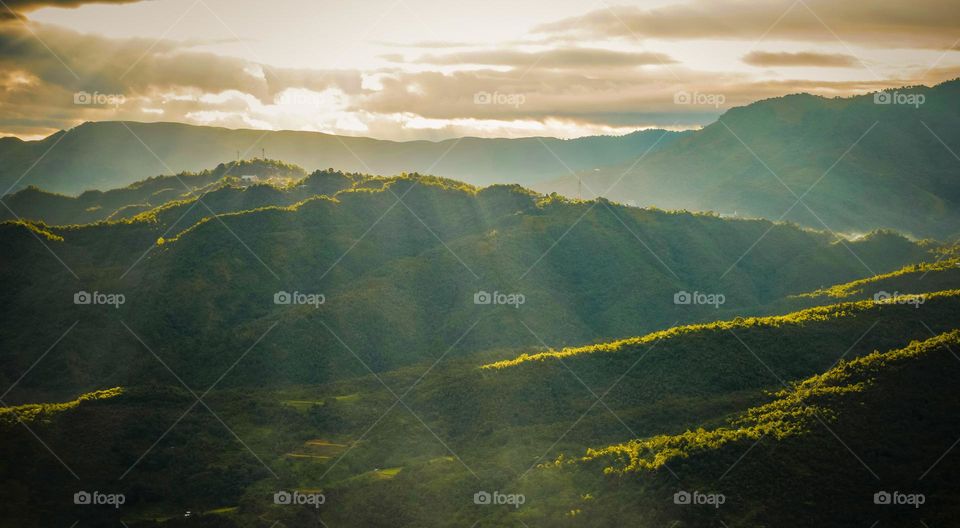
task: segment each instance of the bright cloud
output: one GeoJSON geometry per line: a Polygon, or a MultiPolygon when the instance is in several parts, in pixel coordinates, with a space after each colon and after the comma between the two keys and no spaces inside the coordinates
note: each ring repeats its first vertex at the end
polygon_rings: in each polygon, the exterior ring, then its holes
{"type": "Polygon", "coordinates": [[[373,26],[361,27],[350,4],[324,15],[335,22],[320,36],[307,13],[312,4],[291,0],[274,2],[269,12],[257,3],[257,24],[248,25],[243,10],[216,13],[227,5],[210,0],[207,20],[198,11],[171,28],[162,14],[176,20],[186,8],[176,1],[135,4],[122,0],[81,7],[81,0],[7,0],[15,15],[0,20],[0,131],[26,137],[40,136],[90,120],[161,120],[244,128],[308,130],[396,139],[438,139],[462,135],[514,137],[540,135],[563,137],[623,133],[649,127],[688,128],[708,124],[729,107],[800,91],[830,96],[853,94],[907,84],[939,82],[960,75],[960,4],[943,0],[770,2],[762,0],[680,0],[585,11],[582,2],[537,0],[518,8],[527,23],[504,19],[486,2],[467,0],[456,8],[430,0],[410,1],[407,9],[384,10],[373,26]],[[126,26],[164,38],[115,36],[126,26]],[[277,22],[269,17],[286,9],[303,14],[277,22]],[[680,93],[705,95],[685,102],[680,93]]]}

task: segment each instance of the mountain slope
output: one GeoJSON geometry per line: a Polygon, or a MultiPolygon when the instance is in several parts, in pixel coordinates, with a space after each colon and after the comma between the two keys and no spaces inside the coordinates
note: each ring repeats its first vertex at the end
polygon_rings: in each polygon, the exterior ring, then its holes
{"type": "MultiPolygon", "coordinates": [[[[172,387],[155,384],[94,393],[64,404],[0,409],[0,452],[15,490],[27,490],[44,481],[48,494],[15,493],[3,505],[6,516],[28,527],[36,511],[49,512],[45,519],[122,520],[131,527],[175,526],[183,510],[210,511],[237,508],[229,514],[208,513],[205,522],[240,527],[259,519],[268,525],[301,526],[320,516],[326,524],[342,526],[560,526],[610,526],[614,515],[620,523],[651,528],[678,520],[689,526],[709,525],[716,518],[751,525],[793,526],[789,517],[770,517],[781,510],[825,526],[843,526],[829,508],[810,506],[810,500],[828,502],[832,491],[863,507],[848,514],[861,515],[878,489],[909,491],[894,479],[894,468],[925,460],[914,479],[955,440],[957,399],[952,382],[958,368],[947,347],[957,348],[957,332],[895,353],[876,354],[955,327],[960,291],[938,292],[920,309],[901,304],[845,303],[778,318],[737,320],[671,331],[637,344],[598,347],[595,352],[571,355],[568,366],[605,399],[603,406],[559,360],[530,361],[496,370],[475,368],[487,354],[430,360],[410,367],[321,386],[217,388],[204,401],[223,423],[200,409],[188,412],[195,398],[157,367],[172,387]],[[93,511],[61,501],[77,490],[76,480],[12,416],[20,416],[93,489],[127,493],[128,503],[118,511],[93,511]],[[724,492],[730,499],[720,510],[674,508],[670,497],[680,489],[724,492]],[[624,466],[649,435],[651,445],[682,448],[662,450],[681,484],[663,467],[647,469],[624,466]],[[272,503],[277,489],[322,490],[328,502],[320,508],[285,508],[272,503]],[[821,431],[806,406],[812,406],[886,480],[879,484],[826,430],[821,431]],[[472,503],[478,490],[525,494],[524,506],[496,508],[472,503]],[[814,494],[786,508],[779,507],[799,485],[791,478],[815,483],[814,494]],[[589,446],[610,446],[575,464],[550,467],[558,452],[580,461],[589,446]],[[760,428],[770,436],[725,474],[753,443],[750,431],[760,428]],[[745,416],[742,434],[719,428],[731,414],[745,416]],[[780,381],[811,379],[777,396],[763,391],[784,389],[780,381]],[[696,443],[715,434],[723,443],[696,443]],[[381,381],[405,401],[399,405],[381,381]],[[702,426],[705,433],[682,433],[702,426]],[[225,423],[243,444],[223,429],[225,423]]],[[[945,500],[952,494],[948,481],[955,463],[949,459],[930,477],[934,494],[945,500]]],[[[952,511],[941,501],[936,518],[952,511]]]]}
{"type": "MultiPolygon", "coordinates": [[[[516,401],[524,401],[540,415],[548,416],[570,407],[570,402],[556,397],[564,386],[586,400],[590,399],[576,382],[582,382],[597,394],[606,394],[605,401],[612,409],[628,409],[643,405],[652,405],[678,397],[705,398],[768,387],[777,380],[798,380],[829,368],[841,358],[849,359],[868,354],[873,350],[896,348],[927,335],[952,329],[960,309],[960,289],[927,294],[924,306],[918,308],[906,303],[878,303],[867,301],[821,306],[779,316],[745,318],[695,325],[680,326],[624,340],[583,347],[544,351],[488,364],[481,367],[505,387],[518,388],[523,393],[503,395],[516,401]],[[525,387],[523,380],[537,379],[537,387],[525,387]]],[[[491,421],[510,421],[509,415],[491,421]]]]}
{"type": "Polygon", "coordinates": [[[901,293],[919,294],[941,290],[960,282],[960,257],[940,258],[932,263],[913,264],[896,271],[827,288],[796,296],[797,298],[808,299],[820,303],[840,299],[869,299],[882,300],[901,293]]]}
{"type": "MultiPolygon", "coordinates": [[[[58,388],[88,390],[106,381],[119,386],[146,375],[138,370],[152,363],[121,319],[190,378],[212,382],[233,356],[277,322],[278,330],[231,379],[236,383],[322,382],[364,372],[352,352],[380,371],[436,356],[457,342],[455,353],[539,343],[529,329],[552,329],[541,338],[560,345],[590,343],[718,317],[720,304],[677,304],[674,296],[683,291],[724,295],[724,316],[748,315],[778,298],[869,275],[871,270],[885,272],[928,257],[930,249],[888,233],[840,244],[827,234],[762,221],[726,220],[711,216],[627,208],[603,202],[575,203],[543,198],[517,187],[475,188],[431,177],[405,176],[338,193],[335,198],[319,196],[287,208],[270,207],[203,219],[176,235],[147,215],[129,222],[49,228],[7,223],[0,226],[5,251],[0,279],[9,300],[0,310],[10,324],[0,332],[0,343],[12,350],[51,340],[50,327],[31,324],[32,319],[67,325],[80,318],[83,322],[63,340],[64,350],[76,349],[86,360],[70,368],[70,355],[54,355],[40,367],[48,374],[59,368],[64,374],[32,377],[26,384],[54,381],[58,388]],[[116,308],[71,304],[79,290],[123,293],[128,302],[116,308]],[[275,305],[275,292],[323,293],[326,302],[318,305],[275,305]],[[480,292],[523,295],[524,304],[476,304],[480,292]]],[[[25,358],[7,357],[2,376],[15,380],[25,358]]]]}
{"type": "Polygon", "coordinates": [[[27,220],[53,225],[74,225],[98,222],[130,221],[138,216],[148,218],[165,231],[179,225],[183,229],[211,215],[250,210],[268,206],[288,206],[318,195],[334,195],[338,192],[366,182],[369,186],[373,177],[331,170],[317,170],[308,176],[302,168],[279,161],[258,159],[222,163],[213,170],[150,178],[125,187],[108,191],[87,191],[76,197],[51,193],[32,187],[1,198],[7,206],[0,211],[0,220],[27,220]],[[257,180],[247,181],[245,177],[254,176],[257,180]]]}
{"type": "Polygon", "coordinates": [[[259,155],[263,148],[268,155],[312,170],[331,166],[354,172],[397,174],[404,172],[431,172],[481,185],[496,183],[528,183],[568,173],[565,165],[577,170],[632,160],[649,149],[656,150],[687,134],[660,130],[639,131],[622,137],[604,136],[565,140],[550,138],[497,139],[467,138],[437,142],[423,141],[398,142],[309,132],[238,130],[170,123],[98,122],[85,124],[38,141],[0,141],[0,186],[16,191],[31,184],[60,194],[77,194],[87,190],[121,187],[150,176],[177,171],[198,171],[247,153],[259,155]]]}
{"type": "MultiPolygon", "coordinates": [[[[212,185],[220,180],[232,178],[222,184],[243,185],[240,176],[256,176],[265,180],[273,177],[276,181],[289,180],[301,180],[307,176],[303,168],[272,160],[255,159],[218,164],[214,169],[199,172],[155,177],[136,182],[128,186],[107,191],[90,190],[74,197],[49,192],[34,186],[0,198],[6,206],[0,210],[0,220],[10,220],[19,219],[37,221],[52,225],[86,224],[100,221],[121,220],[176,200],[184,200],[222,186],[212,185]]],[[[254,207],[229,209],[233,211],[254,208],[254,207]]]]}
{"type": "Polygon", "coordinates": [[[771,403],[745,411],[730,427],[691,431],[677,436],[661,436],[589,451],[581,469],[594,472],[602,470],[622,476],[592,481],[594,502],[579,501],[583,508],[578,526],[602,526],[609,513],[603,509],[618,504],[617,519],[642,519],[645,526],[667,521],[694,526],[723,522],[732,525],[793,526],[850,526],[869,519],[877,525],[948,524],[956,515],[957,458],[948,454],[960,431],[953,417],[960,407],[960,401],[953,387],[959,366],[955,351],[960,345],[960,332],[955,330],[911,344],[903,349],[877,352],[842,364],[781,391],[771,403]],[[719,507],[675,504],[671,495],[682,490],[724,494],[727,500],[719,507]],[[878,503],[876,494],[920,498],[896,500],[878,503]]]}
{"type": "MultiPolygon", "coordinates": [[[[829,99],[805,94],[776,98],[729,110],[716,122],[648,156],[637,165],[625,164],[582,175],[585,196],[597,194],[619,201],[659,207],[717,211],[724,214],[792,220],[806,226],[843,232],[865,232],[884,227],[919,236],[947,238],[960,232],[960,181],[956,177],[960,164],[952,152],[960,152],[960,79],[931,87],[910,87],[894,91],[902,96],[923,96],[921,105],[875,104],[873,95],[829,99]]],[[[536,186],[537,190],[577,196],[577,178],[569,177],[536,186]]]]}

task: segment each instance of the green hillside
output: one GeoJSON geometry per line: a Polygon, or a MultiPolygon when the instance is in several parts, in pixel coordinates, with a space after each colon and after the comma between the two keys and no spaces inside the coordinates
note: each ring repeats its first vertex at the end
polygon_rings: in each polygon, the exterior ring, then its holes
{"type": "MultiPolygon", "coordinates": [[[[58,390],[61,397],[107,384],[122,385],[153,378],[155,363],[121,321],[192,381],[212,382],[243,350],[276,323],[278,328],[230,378],[231,384],[318,383],[363,373],[354,353],[381,372],[436,356],[457,342],[453,355],[497,348],[539,345],[541,339],[555,346],[580,345],[716,318],[721,304],[676,304],[675,294],[700,292],[723,295],[723,317],[761,313],[761,307],[784,297],[931,259],[933,247],[887,233],[841,243],[828,234],[759,220],[727,220],[708,215],[628,208],[604,202],[570,202],[554,197],[542,197],[515,186],[476,188],[448,180],[411,175],[370,181],[330,197],[318,196],[288,207],[271,207],[204,218],[189,228],[164,224],[183,215],[161,209],[123,222],[45,228],[15,223],[0,224],[0,236],[10,251],[4,254],[0,281],[10,302],[0,308],[8,325],[0,331],[0,343],[9,349],[24,349],[51,340],[51,329],[82,321],[23,386],[58,390]],[[76,305],[71,302],[78,291],[123,293],[127,302],[117,307],[76,305]],[[323,294],[325,302],[316,306],[274,304],[278,291],[323,294]],[[475,304],[480,292],[523,295],[523,305],[475,304]]],[[[226,210],[251,201],[239,197],[283,192],[253,185],[243,190],[219,189],[226,210]]],[[[13,381],[29,363],[26,357],[7,357],[0,367],[1,378],[13,381]]]]}
{"type": "MultiPolygon", "coordinates": [[[[617,505],[616,522],[673,522],[680,526],[700,526],[723,522],[729,525],[777,526],[852,525],[866,519],[891,525],[949,524],[957,513],[955,500],[957,460],[945,455],[960,432],[953,418],[960,404],[953,386],[958,362],[955,351],[960,343],[960,333],[955,330],[894,350],[869,354],[787,387],[772,402],[745,411],[728,426],[655,437],[588,451],[585,457],[572,463],[582,472],[602,472],[610,475],[601,481],[593,480],[589,494],[595,500],[581,501],[577,526],[602,526],[611,520],[609,507],[617,505]],[[720,507],[676,505],[670,496],[680,490],[700,490],[704,493],[723,493],[727,499],[720,507]],[[916,497],[903,502],[877,503],[876,493],[916,497]]],[[[570,471],[564,461],[554,471],[570,471]]]]}
{"type": "Polygon", "coordinates": [[[820,302],[831,299],[870,298],[881,298],[901,292],[915,294],[936,291],[957,283],[960,278],[960,258],[943,255],[934,262],[913,264],[892,272],[833,286],[796,296],[796,297],[820,302]]]}
{"type": "Polygon", "coordinates": [[[14,493],[4,504],[6,518],[33,527],[33,511],[50,512],[44,520],[78,519],[95,526],[121,520],[132,527],[181,526],[183,511],[203,512],[203,526],[300,526],[320,518],[330,526],[439,526],[488,525],[605,526],[614,521],[648,527],[676,521],[693,527],[721,520],[750,525],[794,525],[791,516],[834,524],[830,509],[816,506],[838,492],[854,505],[844,516],[887,515],[872,504],[872,494],[879,490],[922,491],[939,504],[935,518],[949,516],[949,479],[955,464],[946,458],[919,488],[908,487],[900,472],[918,467],[914,481],[960,434],[949,418],[957,402],[950,388],[959,336],[954,331],[920,344],[909,344],[956,328],[960,291],[935,292],[920,309],[904,304],[845,303],[777,317],[737,320],[672,330],[571,355],[490,369],[481,367],[504,350],[423,362],[406,368],[323,385],[217,388],[188,413],[196,399],[171,377],[168,386],[153,384],[84,396],[66,404],[5,408],[0,415],[21,417],[82,480],[84,488],[126,493],[128,503],[117,511],[93,511],[61,502],[78,488],[76,479],[23,427],[9,418],[0,422],[4,434],[0,446],[14,493]],[[683,489],[725,493],[729,499],[720,510],[675,507],[671,495],[683,489]],[[273,505],[272,494],[281,489],[323,492],[327,502],[318,509],[273,505]],[[476,505],[472,495],[482,490],[524,494],[525,502],[520,508],[476,505]],[[817,421],[814,410],[884,480],[878,483],[817,421]],[[726,471],[761,434],[766,438],[730,471],[726,471]],[[41,480],[50,493],[26,493],[41,480]],[[791,494],[804,498],[790,507],[780,506],[791,494]],[[666,461],[647,469],[642,460],[666,461]]]}
{"type": "MultiPolygon", "coordinates": [[[[127,219],[174,201],[185,201],[231,184],[238,186],[247,184],[240,177],[250,176],[277,181],[303,180],[307,175],[302,168],[277,161],[257,159],[218,164],[213,170],[165,176],[155,176],[124,187],[107,191],[88,190],[75,197],[48,192],[34,186],[1,198],[6,206],[0,212],[0,220],[24,219],[54,225],[86,224],[101,221],[117,221],[127,219]]],[[[250,209],[255,207],[240,207],[229,211],[250,209]]],[[[202,212],[209,216],[210,212],[201,206],[202,212]]]]}

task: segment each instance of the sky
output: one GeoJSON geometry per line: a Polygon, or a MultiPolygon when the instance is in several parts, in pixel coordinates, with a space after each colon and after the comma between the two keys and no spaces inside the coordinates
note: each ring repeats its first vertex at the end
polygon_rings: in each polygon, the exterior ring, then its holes
{"type": "Polygon", "coordinates": [[[397,140],[440,139],[463,136],[503,137],[623,134],[646,128],[691,129],[711,123],[726,109],[792,93],[807,92],[827,97],[846,96],[916,84],[931,85],[960,76],[960,2],[949,0],[659,0],[626,2],[575,0],[284,0],[258,1],[220,0],[0,0],[0,135],[34,139],[93,120],[168,121],[233,128],[305,130],[397,140]]]}

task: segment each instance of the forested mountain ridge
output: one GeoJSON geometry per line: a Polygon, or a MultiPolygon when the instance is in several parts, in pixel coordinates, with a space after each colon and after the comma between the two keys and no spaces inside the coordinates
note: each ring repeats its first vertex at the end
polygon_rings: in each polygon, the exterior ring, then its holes
{"type": "MultiPolygon", "coordinates": [[[[114,221],[126,219],[174,201],[181,201],[207,193],[226,186],[243,186],[248,184],[243,177],[257,177],[257,182],[270,180],[275,185],[288,181],[300,181],[307,177],[306,171],[300,167],[273,160],[254,159],[237,162],[222,163],[213,168],[194,173],[188,172],[171,175],[157,176],[138,181],[127,186],[106,191],[88,190],[74,197],[50,192],[33,186],[0,198],[6,205],[0,212],[0,220],[20,219],[41,222],[52,225],[86,224],[101,221],[114,221]]],[[[204,207],[201,211],[210,214],[204,207]]]]}
{"type": "Polygon", "coordinates": [[[960,331],[955,330],[920,339],[902,348],[881,351],[840,363],[827,371],[784,387],[771,402],[743,411],[724,427],[690,430],[678,435],[662,435],[591,450],[571,463],[562,461],[550,472],[607,473],[607,478],[573,477],[594,500],[579,502],[580,526],[600,526],[609,519],[608,504],[627,505],[616,517],[707,525],[717,522],[757,525],[796,526],[853,524],[866,517],[895,525],[946,523],[957,513],[953,495],[956,484],[957,459],[946,456],[960,431],[950,417],[960,406],[953,384],[958,362],[955,351],[960,345],[960,331]],[[722,505],[694,508],[673,498],[676,493],[697,493],[723,497],[722,505]],[[847,506],[833,509],[838,500],[847,506]]]}
{"type": "Polygon", "coordinates": [[[152,218],[167,228],[174,228],[174,223],[186,227],[205,217],[224,213],[245,211],[267,206],[288,206],[318,195],[331,195],[376,178],[356,173],[346,173],[332,169],[318,170],[308,175],[301,167],[280,161],[256,158],[237,162],[221,163],[211,170],[149,178],[124,187],[107,191],[87,191],[74,198],[31,187],[2,198],[7,207],[0,210],[0,219],[36,221],[51,225],[75,225],[102,222],[129,221],[139,216],[152,218]],[[189,209],[194,213],[188,218],[183,215],[189,209]]]}
{"type": "MultiPolygon", "coordinates": [[[[525,325],[557,328],[546,339],[559,344],[581,344],[633,335],[682,323],[757,312],[779,298],[932,259],[931,247],[886,232],[854,241],[838,241],[829,234],[756,220],[729,220],[710,215],[629,208],[604,201],[578,202],[540,196],[515,186],[473,187],[449,180],[411,175],[393,178],[374,178],[329,197],[317,196],[287,207],[272,206],[199,219],[192,225],[167,225],[185,212],[146,214],[121,222],[55,227],[12,222],[0,225],[0,237],[8,249],[0,279],[11,302],[3,306],[4,317],[13,322],[39,317],[66,325],[80,317],[86,321],[64,339],[64,348],[79,347],[97,367],[68,368],[65,375],[30,378],[25,385],[53,379],[61,390],[90,390],[100,383],[124,384],[145,374],[137,372],[151,358],[132,352],[141,346],[117,320],[121,319],[144,339],[176,356],[169,360],[201,379],[210,379],[241,344],[279,322],[281,331],[264,342],[262,356],[239,369],[231,382],[322,382],[362,373],[339,343],[337,337],[377,370],[396,368],[458,343],[457,353],[537,343],[525,325]],[[77,291],[122,292],[128,302],[116,308],[78,306],[70,302],[77,291]],[[275,292],[321,293],[326,301],[318,306],[275,305],[275,292]],[[524,303],[478,305],[474,295],[522,294],[524,303]],[[722,295],[722,303],[677,302],[682,293],[722,295]]],[[[0,335],[4,345],[16,348],[41,339],[47,329],[11,323],[0,335]]],[[[2,373],[14,380],[24,358],[10,358],[2,373]]],[[[258,185],[242,189],[222,189],[228,196],[260,193],[258,185]]],[[[67,356],[43,362],[42,369],[66,368],[67,356]]]]}

